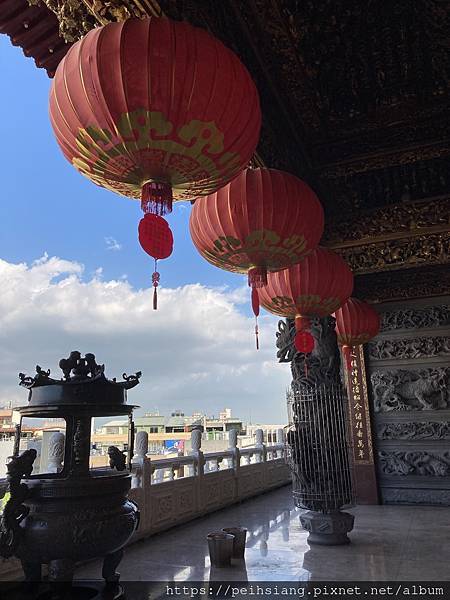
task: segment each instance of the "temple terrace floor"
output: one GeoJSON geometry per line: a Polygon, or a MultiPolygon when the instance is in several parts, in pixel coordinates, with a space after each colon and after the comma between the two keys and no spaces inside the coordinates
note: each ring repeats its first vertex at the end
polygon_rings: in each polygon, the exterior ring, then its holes
{"type": "MultiPolygon", "coordinates": [[[[294,507],[290,485],[281,488],[135,543],[127,548],[119,570],[123,581],[206,581],[211,580],[246,581],[328,580],[341,581],[405,581],[409,580],[442,581],[450,580],[449,558],[450,552],[450,507],[390,506],[359,506],[350,510],[355,516],[355,528],[350,534],[352,544],[336,547],[308,546],[306,533],[299,523],[300,510],[294,507]],[[249,530],[245,561],[236,561],[231,568],[215,569],[210,566],[206,538],[207,533],[231,526],[243,526],[249,530]]],[[[78,568],[76,579],[96,579],[100,577],[101,561],[95,561],[78,568]]]]}

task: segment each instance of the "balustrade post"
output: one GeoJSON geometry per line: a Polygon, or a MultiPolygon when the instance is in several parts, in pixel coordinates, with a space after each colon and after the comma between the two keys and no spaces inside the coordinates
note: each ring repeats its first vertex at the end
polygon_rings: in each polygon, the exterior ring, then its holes
{"type": "Polygon", "coordinates": [[[205,462],[203,453],[201,449],[202,433],[200,430],[196,429],[191,432],[191,450],[190,454],[196,458],[196,467],[194,464],[195,486],[195,503],[198,511],[200,512],[203,508],[204,504],[203,499],[203,479],[205,462]]]}
{"type": "Polygon", "coordinates": [[[234,470],[237,476],[240,465],[240,451],[237,445],[238,433],[236,429],[231,429],[229,432],[229,449],[233,454],[232,459],[232,464],[231,466],[234,470]]]}
{"type": "Polygon", "coordinates": [[[144,472],[151,473],[151,469],[149,464],[150,460],[146,456],[148,449],[148,433],[144,431],[137,431],[135,438],[134,449],[135,451],[132,462],[133,466],[133,471],[132,488],[143,487],[146,479],[144,472]]]}
{"type": "Polygon", "coordinates": [[[64,433],[60,432],[56,432],[51,435],[49,440],[48,451],[48,465],[46,470],[50,473],[57,473],[62,471],[63,465],[65,446],[65,437],[64,433]]]}
{"type": "Polygon", "coordinates": [[[257,462],[266,462],[267,458],[267,451],[266,446],[264,443],[264,434],[262,429],[257,429],[256,432],[256,442],[255,446],[259,452],[258,453],[258,457],[257,462]]]}
{"type": "Polygon", "coordinates": [[[280,452],[279,457],[282,458],[284,457],[284,446],[285,440],[284,429],[280,428],[276,430],[278,431],[276,436],[277,444],[282,444],[283,448],[278,452],[280,452]]]}
{"type": "Polygon", "coordinates": [[[201,431],[196,429],[191,432],[191,450],[190,455],[197,457],[197,462],[196,475],[200,477],[204,475],[205,469],[205,461],[203,453],[201,450],[201,445],[202,435],[201,431]]]}

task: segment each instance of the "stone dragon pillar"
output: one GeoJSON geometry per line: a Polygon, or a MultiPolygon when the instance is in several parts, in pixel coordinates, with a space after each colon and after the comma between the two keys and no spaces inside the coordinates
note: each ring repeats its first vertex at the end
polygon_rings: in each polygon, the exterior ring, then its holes
{"type": "Polygon", "coordinates": [[[309,355],[299,353],[294,346],[295,329],[293,320],[279,321],[277,336],[277,356],[280,362],[290,362],[293,380],[287,394],[289,429],[286,437],[287,457],[293,476],[293,494],[296,506],[308,509],[300,518],[303,527],[309,531],[308,543],[327,544],[342,544],[350,542],[347,533],[352,530],[354,517],[340,510],[354,504],[347,425],[346,401],[341,379],[341,364],[334,326],[335,322],[333,316],[312,320],[311,332],[315,340],[315,348],[309,355]]]}

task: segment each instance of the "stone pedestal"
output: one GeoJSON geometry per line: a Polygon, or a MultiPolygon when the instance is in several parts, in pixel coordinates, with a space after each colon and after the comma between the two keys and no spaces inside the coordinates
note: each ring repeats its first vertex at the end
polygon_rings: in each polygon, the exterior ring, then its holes
{"type": "Polygon", "coordinates": [[[339,545],[351,543],[347,535],[353,528],[354,522],[354,516],[349,513],[338,511],[327,513],[308,511],[300,516],[300,521],[303,528],[309,532],[308,541],[309,544],[327,545],[339,545]]]}

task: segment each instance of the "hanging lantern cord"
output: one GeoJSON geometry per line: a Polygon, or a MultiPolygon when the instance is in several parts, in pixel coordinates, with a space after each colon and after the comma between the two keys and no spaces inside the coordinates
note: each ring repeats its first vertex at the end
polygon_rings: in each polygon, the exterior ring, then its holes
{"type": "Polygon", "coordinates": [[[153,297],[153,309],[157,311],[157,288],[159,284],[160,280],[160,274],[157,270],[157,259],[155,259],[154,267],[154,271],[152,275],[152,283],[154,288],[153,297]]]}

